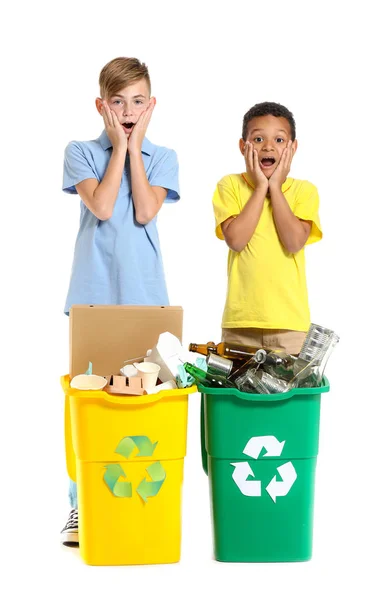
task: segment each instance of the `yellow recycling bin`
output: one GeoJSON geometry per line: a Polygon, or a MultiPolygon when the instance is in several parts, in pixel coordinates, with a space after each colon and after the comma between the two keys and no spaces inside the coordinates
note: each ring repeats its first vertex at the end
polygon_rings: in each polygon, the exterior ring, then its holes
{"type": "Polygon", "coordinates": [[[195,386],[185,389],[165,390],[153,395],[133,396],[120,396],[101,391],[82,391],[70,388],[70,376],[64,376],[61,380],[65,395],[66,409],[66,419],[65,424],[67,467],[70,477],[76,480],[78,485],[79,539],[81,556],[88,565],[122,565],[173,563],[180,561],[181,531],[181,497],[184,459],[186,452],[188,394],[198,391],[195,386]]]}

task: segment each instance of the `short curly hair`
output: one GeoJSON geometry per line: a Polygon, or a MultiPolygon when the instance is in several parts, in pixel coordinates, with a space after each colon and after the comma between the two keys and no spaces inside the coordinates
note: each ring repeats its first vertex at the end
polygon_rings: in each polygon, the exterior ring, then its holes
{"type": "Polygon", "coordinates": [[[292,142],[296,137],[296,127],[294,118],[292,113],[284,106],[278,103],[272,102],[264,102],[255,105],[251,108],[248,111],[244,116],[243,120],[242,135],[243,140],[246,141],[248,124],[253,118],[258,117],[270,115],[277,117],[284,117],[288,121],[290,126],[292,142]]]}

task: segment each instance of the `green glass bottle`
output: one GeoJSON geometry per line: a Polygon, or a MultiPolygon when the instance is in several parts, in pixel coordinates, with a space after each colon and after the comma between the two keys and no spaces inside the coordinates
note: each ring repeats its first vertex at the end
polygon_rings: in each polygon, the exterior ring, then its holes
{"type": "Polygon", "coordinates": [[[197,367],[191,363],[185,362],[183,366],[186,371],[195,379],[196,383],[204,386],[205,387],[216,387],[235,388],[235,384],[223,377],[218,375],[208,373],[197,367]]]}

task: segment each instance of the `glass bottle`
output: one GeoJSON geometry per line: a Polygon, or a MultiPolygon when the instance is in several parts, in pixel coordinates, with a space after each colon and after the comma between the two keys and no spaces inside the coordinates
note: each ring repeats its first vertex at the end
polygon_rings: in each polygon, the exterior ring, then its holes
{"type": "Polygon", "coordinates": [[[315,359],[321,359],[328,349],[332,350],[339,341],[339,336],[334,331],[313,323],[312,322],[308,331],[300,352],[299,357],[309,362],[315,359]]]}
{"type": "Polygon", "coordinates": [[[247,371],[254,367],[258,367],[258,363],[256,360],[255,355],[251,355],[253,356],[244,362],[238,361],[234,364],[228,379],[238,387],[236,383],[237,379],[242,377],[247,371]]]}
{"type": "Polygon", "coordinates": [[[327,362],[333,350],[339,341],[339,337],[334,331],[313,323],[312,322],[294,367],[294,372],[295,376],[292,380],[292,384],[297,387],[318,387],[321,385],[327,362]]]}
{"type": "MultiPolygon", "coordinates": [[[[264,371],[272,376],[289,381],[293,378],[297,371],[297,357],[288,354],[282,350],[274,350],[268,351],[261,349],[256,352],[256,361],[263,366],[264,371]]],[[[299,370],[303,368],[305,365],[304,361],[299,360],[300,366],[299,370]]]]}
{"type": "Polygon", "coordinates": [[[293,367],[296,358],[292,356],[283,351],[277,350],[267,350],[261,349],[256,352],[256,357],[259,363],[277,367],[278,366],[282,366],[285,368],[289,368],[293,367]]]}
{"type": "Polygon", "coordinates": [[[262,382],[260,377],[258,373],[255,368],[249,368],[235,379],[235,384],[239,391],[250,393],[266,394],[270,394],[268,387],[262,382]]]}
{"type": "Polygon", "coordinates": [[[235,385],[224,377],[217,375],[208,373],[190,363],[186,362],[183,365],[186,372],[190,374],[194,378],[196,382],[206,387],[218,387],[235,388],[235,385]]]}
{"type": "Polygon", "coordinates": [[[257,370],[254,368],[250,368],[235,380],[235,384],[240,391],[247,391],[251,390],[261,394],[283,393],[288,391],[291,387],[289,383],[284,380],[275,377],[261,370],[257,370]]]}
{"type": "Polygon", "coordinates": [[[196,352],[200,354],[207,355],[210,351],[221,356],[232,360],[237,359],[246,361],[248,359],[253,357],[259,347],[236,345],[238,344],[231,344],[227,342],[221,342],[217,344],[213,342],[209,342],[206,344],[189,343],[189,351],[196,352]]]}

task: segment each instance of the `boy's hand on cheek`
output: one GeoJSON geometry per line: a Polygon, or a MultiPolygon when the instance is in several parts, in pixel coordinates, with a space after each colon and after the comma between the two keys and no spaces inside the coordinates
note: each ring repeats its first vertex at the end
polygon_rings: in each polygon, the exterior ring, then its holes
{"type": "Polygon", "coordinates": [[[113,149],[127,151],[127,137],[124,130],[117,117],[115,113],[109,107],[107,103],[103,100],[103,109],[102,114],[104,122],[106,132],[112,144],[113,149]]]}
{"type": "Polygon", "coordinates": [[[128,142],[128,149],[129,153],[137,153],[141,152],[142,145],[146,132],[148,126],[156,103],[156,99],[152,97],[149,101],[148,107],[142,112],[134,126],[133,130],[129,137],[128,142]]]}
{"type": "Polygon", "coordinates": [[[289,173],[293,156],[293,150],[292,141],[289,141],[287,146],[284,150],[281,156],[279,163],[277,167],[272,175],[269,180],[269,188],[276,188],[281,189],[282,185],[286,179],[289,173]]]}
{"type": "Polygon", "coordinates": [[[259,164],[258,154],[256,150],[254,149],[253,144],[247,141],[245,147],[244,155],[246,163],[248,173],[254,184],[255,188],[264,188],[268,189],[268,180],[262,171],[259,164]]]}

